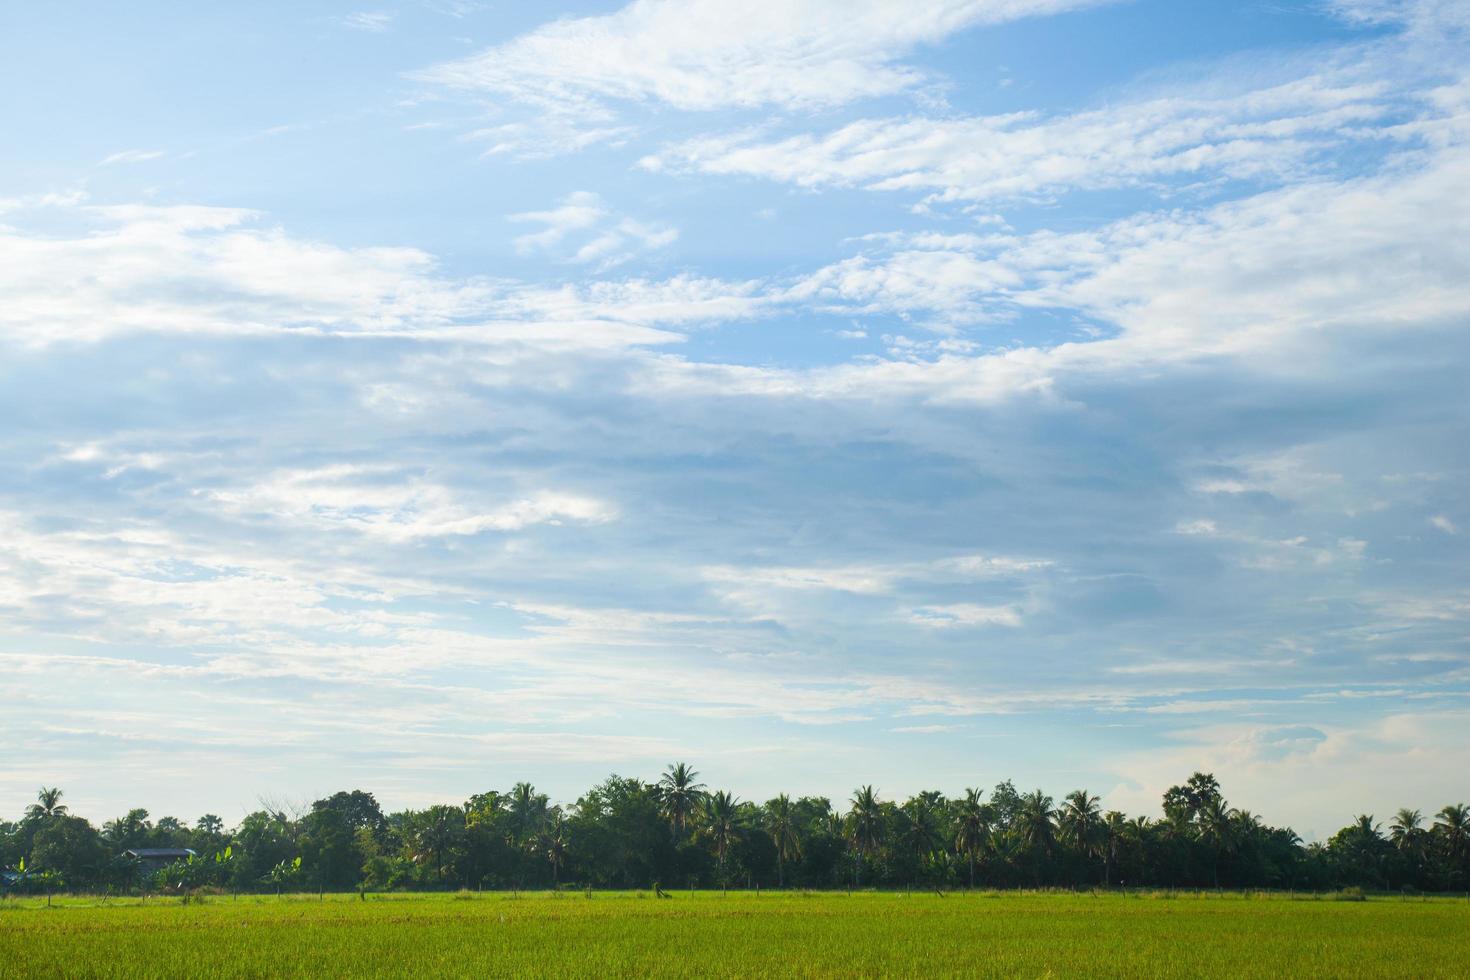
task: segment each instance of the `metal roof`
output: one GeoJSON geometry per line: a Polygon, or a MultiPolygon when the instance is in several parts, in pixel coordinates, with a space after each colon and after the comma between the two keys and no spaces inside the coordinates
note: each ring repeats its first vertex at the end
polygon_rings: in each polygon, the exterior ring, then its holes
{"type": "Polygon", "coordinates": [[[124,853],[140,859],[159,858],[185,858],[197,855],[193,849],[185,848],[133,848],[125,851],[124,853]]]}

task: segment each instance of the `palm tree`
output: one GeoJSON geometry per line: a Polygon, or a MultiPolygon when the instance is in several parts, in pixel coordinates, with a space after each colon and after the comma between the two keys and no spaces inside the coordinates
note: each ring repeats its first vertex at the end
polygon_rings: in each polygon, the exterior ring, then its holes
{"type": "Polygon", "coordinates": [[[1401,808],[1396,813],[1390,825],[1390,837],[1396,848],[1402,851],[1407,851],[1415,846],[1420,833],[1423,820],[1422,813],[1418,809],[1401,808]]]}
{"type": "Polygon", "coordinates": [[[548,797],[543,794],[538,794],[529,782],[518,782],[513,788],[510,795],[510,812],[517,841],[524,845],[532,842],[548,820],[548,797]]]}
{"type": "Polygon", "coordinates": [[[672,838],[677,841],[680,833],[686,829],[689,822],[699,811],[704,795],[704,784],[697,782],[698,773],[683,762],[669,766],[657,784],[661,811],[670,824],[672,838]]]}
{"type": "MultiPolygon", "coordinates": [[[[1147,873],[1148,865],[1147,856],[1155,850],[1151,847],[1156,825],[1147,816],[1140,816],[1124,822],[1123,835],[1128,851],[1135,861],[1134,868],[1141,873],[1147,873]]],[[[1122,884],[1127,884],[1125,879],[1122,884]]]]}
{"type": "Polygon", "coordinates": [[[1200,840],[1210,845],[1212,854],[1212,872],[1214,887],[1219,889],[1219,861],[1222,854],[1229,850],[1234,839],[1234,830],[1233,821],[1235,813],[1218,794],[1205,797],[1198,811],[1198,831],[1200,840]]]}
{"type": "Polygon", "coordinates": [[[800,857],[802,848],[796,812],[789,795],[782,793],[768,805],[766,819],[766,828],[775,847],[778,864],[778,887],[784,888],[784,866],[786,862],[800,857]]]}
{"type": "Polygon", "coordinates": [[[913,862],[912,868],[920,868],[940,847],[940,834],[935,815],[935,807],[931,798],[922,795],[909,800],[899,811],[899,842],[913,862]]]}
{"type": "Polygon", "coordinates": [[[701,810],[702,820],[701,835],[710,841],[714,848],[723,890],[727,881],[725,874],[726,862],[730,849],[743,837],[743,825],[739,810],[739,801],[728,792],[718,791],[705,797],[701,810]]]}
{"type": "Polygon", "coordinates": [[[64,793],[59,789],[41,787],[38,793],[37,802],[32,804],[27,808],[26,817],[35,820],[49,820],[54,817],[65,815],[68,811],[67,806],[59,802],[64,793]]]}
{"type": "Polygon", "coordinates": [[[1056,813],[1052,806],[1053,800],[1039,789],[1022,797],[1021,809],[1017,816],[1017,828],[1021,847],[1031,857],[1036,885],[1040,886],[1041,860],[1051,855],[1055,843],[1056,827],[1056,813]]]}
{"type": "Polygon", "coordinates": [[[1102,852],[1104,859],[1104,888],[1111,887],[1111,872],[1117,860],[1118,853],[1128,836],[1128,820],[1122,812],[1115,810],[1106,812],[1101,824],[1102,852]]]}
{"type": "Polygon", "coordinates": [[[548,829],[541,834],[541,848],[552,868],[554,889],[559,889],[559,872],[565,862],[568,846],[565,831],[564,818],[558,809],[554,813],[548,829]]]}
{"type": "Polygon", "coordinates": [[[1101,843],[1100,835],[1102,820],[1098,797],[1090,794],[1085,790],[1077,790],[1067,796],[1059,814],[1060,828],[1084,859],[1101,855],[1101,843]]]}
{"type": "Polygon", "coordinates": [[[976,858],[983,852],[991,836],[992,815],[989,807],[980,801],[984,791],[974,788],[967,788],[963,799],[958,804],[955,826],[955,844],[957,851],[966,857],[969,871],[969,888],[974,888],[976,858]]]}
{"type": "Polygon", "coordinates": [[[882,844],[883,830],[883,808],[870,784],[858,789],[853,795],[848,816],[848,836],[854,851],[854,881],[860,882],[861,861],[875,853],[882,844]]]}
{"type": "Polygon", "coordinates": [[[1463,875],[1467,853],[1470,853],[1470,808],[1462,803],[1445,806],[1438,812],[1433,829],[1446,853],[1449,865],[1448,871],[1451,876],[1463,875]]]}
{"type": "Polygon", "coordinates": [[[437,805],[415,815],[411,843],[414,862],[432,862],[435,868],[436,881],[443,882],[446,853],[453,847],[464,826],[463,812],[457,806],[437,805]]]}

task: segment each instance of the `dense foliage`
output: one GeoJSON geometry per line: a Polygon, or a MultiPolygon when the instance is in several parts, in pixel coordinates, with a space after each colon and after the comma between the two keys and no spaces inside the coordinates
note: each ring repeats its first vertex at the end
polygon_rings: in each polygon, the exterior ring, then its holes
{"type": "Polygon", "coordinates": [[[1385,829],[1365,814],[1324,842],[1305,845],[1291,829],[1268,826],[1250,812],[1229,807],[1212,775],[1199,773],[1164,794],[1162,820],[1101,811],[1097,797],[1078,789],[1058,803],[1039,789],[1023,795],[1009,782],[949,798],[933,790],[899,803],[881,800],[872,787],[860,787],[840,812],[826,798],[779,796],[763,804],[746,803],[723,791],[708,792],[691,768],[680,763],[653,783],[613,775],[566,808],[552,805],[529,784],[478,794],[463,803],[384,814],[371,792],[341,792],[317,801],[303,814],[263,808],[228,831],[219,817],[207,814],[192,825],[137,809],[97,827],[68,812],[59,790],[44,789],[19,822],[0,822],[0,861],[9,890],[190,890],[208,886],[244,891],[587,887],[591,888],[776,887],[1153,886],[1318,889],[1470,890],[1470,807],[1448,805],[1432,817],[1401,809],[1385,829]],[[189,848],[197,855],[148,872],[125,851],[140,848],[189,848]]]}

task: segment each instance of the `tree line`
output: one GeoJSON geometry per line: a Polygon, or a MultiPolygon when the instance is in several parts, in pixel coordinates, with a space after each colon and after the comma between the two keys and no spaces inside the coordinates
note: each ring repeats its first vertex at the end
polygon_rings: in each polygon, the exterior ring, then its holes
{"type": "Polygon", "coordinates": [[[191,825],[138,808],[96,827],[68,811],[60,789],[44,789],[19,821],[0,821],[0,863],[7,891],[184,891],[208,887],[246,891],[312,890],[759,887],[841,888],[1070,887],[1114,886],[1459,891],[1470,889],[1470,807],[1454,803],[1429,816],[1401,808],[1385,826],[1371,815],[1361,815],[1326,841],[1305,844],[1290,828],[1270,826],[1250,812],[1229,806],[1212,774],[1198,773],[1163,794],[1161,820],[1102,810],[1098,797],[1080,789],[1057,801],[1040,790],[1022,794],[1010,781],[953,797],[926,790],[901,803],[882,799],[872,786],[859,787],[839,810],[825,797],[780,795],[760,805],[702,785],[697,771],[680,762],[652,782],[612,775],[568,806],[553,805],[529,783],[474,795],[462,803],[384,813],[371,792],[340,791],[295,814],[267,806],[228,829],[217,815],[205,815],[191,825]],[[141,848],[190,848],[196,855],[150,871],[124,852],[141,848]]]}

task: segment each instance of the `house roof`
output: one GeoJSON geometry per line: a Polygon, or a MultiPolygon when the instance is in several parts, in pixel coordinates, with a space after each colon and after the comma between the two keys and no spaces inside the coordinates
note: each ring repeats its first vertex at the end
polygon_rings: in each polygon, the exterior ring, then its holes
{"type": "Polygon", "coordinates": [[[124,853],[139,859],[181,859],[195,856],[196,852],[192,849],[184,848],[133,848],[125,851],[124,853]]]}

